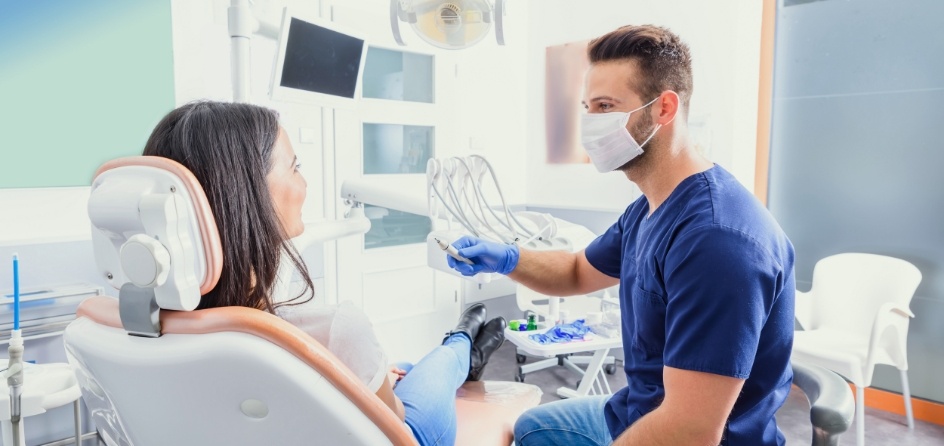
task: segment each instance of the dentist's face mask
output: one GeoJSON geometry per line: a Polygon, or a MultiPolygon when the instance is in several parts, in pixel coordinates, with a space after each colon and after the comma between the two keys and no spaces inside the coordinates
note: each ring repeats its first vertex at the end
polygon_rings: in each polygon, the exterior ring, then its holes
{"type": "Polygon", "coordinates": [[[641,144],[637,143],[626,128],[631,113],[643,109],[656,101],[658,97],[648,103],[629,112],[583,113],[581,117],[581,141],[593,163],[599,172],[610,172],[620,167],[643,153],[642,146],[649,142],[662,125],[657,124],[651,135],[641,144]]]}

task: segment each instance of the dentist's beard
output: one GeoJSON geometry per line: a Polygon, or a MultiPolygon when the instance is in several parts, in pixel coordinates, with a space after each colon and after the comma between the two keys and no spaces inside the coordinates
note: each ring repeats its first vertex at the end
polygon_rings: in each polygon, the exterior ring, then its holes
{"type": "MultiPolygon", "coordinates": [[[[635,141],[644,141],[651,136],[655,128],[655,124],[649,113],[643,113],[640,120],[629,129],[629,132],[635,141]]],[[[657,143],[658,135],[652,137],[642,148],[643,152],[615,170],[624,172],[640,165],[647,163],[650,157],[649,153],[653,150],[657,143]]]]}

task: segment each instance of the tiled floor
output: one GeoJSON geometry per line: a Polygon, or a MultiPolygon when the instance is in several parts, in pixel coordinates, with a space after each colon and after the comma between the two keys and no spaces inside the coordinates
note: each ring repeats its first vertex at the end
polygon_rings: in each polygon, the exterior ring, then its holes
{"type": "MultiPolygon", "coordinates": [[[[866,408],[866,445],[871,446],[891,445],[936,446],[944,446],[944,427],[916,420],[915,431],[909,431],[903,417],[889,412],[866,408]]],[[[777,414],[778,424],[786,437],[788,445],[799,445],[810,444],[812,430],[809,420],[808,403],[804,394],[795,388],[785,405],[777,414]]],[[[561,386],[575,386],[578,378],[574,373],[560,366],[526,375],[525,381],[540,386],[544,392],[542,403],[558,400],[556,389],[561,386]]],[[[493,356],[485,372],[484,380],[513,380],[518,366],[515,360],[514,346],[507,342],[493,356]]],[[[610,385],[614,390],[624,387],[627,382],[621,368],[615,375],[609,376],[610,385]]],[[[854,425],[841,438],[841,445],[855,445],[854,425]]]]}

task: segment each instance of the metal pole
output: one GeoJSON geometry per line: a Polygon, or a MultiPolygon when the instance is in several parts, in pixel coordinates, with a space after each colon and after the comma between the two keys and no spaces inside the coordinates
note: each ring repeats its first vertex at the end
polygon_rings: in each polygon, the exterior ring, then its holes
{"type": "Polygon", "coordinates": [[[250,41],[253,30],[252,18],[248,0],[233,0],[228,10],[228,26],[231,39],[231,73],[234,102],[250,102],[250,41]]]}

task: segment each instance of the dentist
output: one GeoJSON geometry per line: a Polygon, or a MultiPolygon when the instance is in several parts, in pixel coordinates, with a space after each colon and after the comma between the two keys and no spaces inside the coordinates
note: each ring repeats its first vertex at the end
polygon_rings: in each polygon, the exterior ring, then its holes
{"type": "Polygon", "coordinates": [[[536,251],[464,237],[454,244],[472,266],[447,259],[453,268],[466,275],[497,271],[541,293],[557,296],[584,294],[619,284],[627,386],[613,395],[562,400],[537,407],[525,413],[515,424],[516,445],[783,445],[785,441],[776,424],[775,413],[787,398],[792,380],[790,364],[794,314],[794,249],[768,210],[727,171],[698,154],[689,140],[686,118],[693,87],[689,47],[668,29],[648,25],[622,27],[592,41],[587,48],[591,64],[587,73],[581,139],[593,163],[600,172],[621,171],[644,192],[609,229],[580,253],[536,251]]]}

